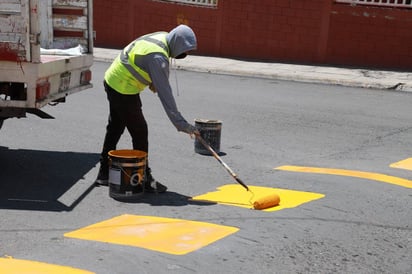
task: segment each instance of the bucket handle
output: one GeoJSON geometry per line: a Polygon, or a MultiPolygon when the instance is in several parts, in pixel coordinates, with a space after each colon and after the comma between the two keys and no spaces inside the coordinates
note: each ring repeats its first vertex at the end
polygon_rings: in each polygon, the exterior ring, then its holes
{"type": "Polygon", "coordinates": [[[143,182],[144,176],[145,175],[141,176],[139,172],[133,173],[130,177],[125,170],[125,169],[122,168],[122,166],[119,166],[120,170],[125,173],[125,175],[129,178],[129,182],[132,186],[136,186],[140,183],[143,182]],[[138,182],[136,183],[138,184],[134,183],[134,180],[137,175],[138,178],[138,182]]]}

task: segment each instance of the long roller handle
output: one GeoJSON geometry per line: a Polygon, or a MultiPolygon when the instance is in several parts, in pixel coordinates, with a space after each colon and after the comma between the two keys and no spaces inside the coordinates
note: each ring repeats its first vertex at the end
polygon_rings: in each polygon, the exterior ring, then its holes
{"type": "Polygon", "coordinates": [[[201,142],[203,146],[209,150],[211,152],[215,159],[217,159],[220,164],[225,168],[234,179],[248,191],[249,191],[249,189],[247,185],[239,178],[238,178],[236,174],[220,157],[213,149],[200,135],[196,134],[196,138],[201,142]]]}

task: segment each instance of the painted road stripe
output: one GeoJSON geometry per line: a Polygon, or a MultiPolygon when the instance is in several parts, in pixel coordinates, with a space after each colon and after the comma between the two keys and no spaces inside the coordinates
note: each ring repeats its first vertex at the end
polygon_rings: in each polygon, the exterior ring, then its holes
{"type": "Polygon", "coordinates": [[[354,177],[371,180],[392,184],[408,188],[412,188],[412,181],[402,178],[383,174],[379,173],[366,172],[353,170],[340,169],[324,168],[311,167],[301,166],[292,166],[287,165],[274,168],[276,170],[290,171],[294,172],[313,173],[334,175],[354,177]]]}
{"type": "Polygon", "coordinates": [[[391,163],[390,167],[395,168],[410,170],[412,170],[412,158],[409,158],[392,164],[391,163]]]}

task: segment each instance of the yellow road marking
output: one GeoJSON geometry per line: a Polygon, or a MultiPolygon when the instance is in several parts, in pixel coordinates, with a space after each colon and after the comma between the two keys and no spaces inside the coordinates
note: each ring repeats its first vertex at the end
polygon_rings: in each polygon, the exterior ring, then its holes
{"type": "Polygon", "coordinates": [[[334,175],[347,176],[360,178],[372,180],[401,186],[408,188],[412,188],[412,181],[402,178],[383,174],[379,173],[366,172],[353,170],[340,169],[324,168],[311,167],[299,166],[288,166],[286,165],[275,168],[277,170],[291,171],[296,172],[313,173],[334,175]]]}
{"type": "Polygon", "coordinates": [[[209,223],[159,217],[130,215],[126,214],[104,221],[64,234],[64,236],[73,238],[139,247],[161,252],[177,255],[183,255],[201,248],[229,235],[238,231],[238,228],[213,224],[209,223]]]}
{"type": "Polygon", "coordinates": [[[0,273],[15,274],[49,274],[61,273],[70,274],[92,274],[95,272],[91,272],[66,266],[62,266],[50,264],[34,261],[25,260],[10,258],[0,258],[0,273]]]}
{"type": "Polygon", "coordinates": [[[279,195],[280,199],[279,205],[271,208],[263,209],[263,211],[275,211],[287,208],[292,208],[317,199],[324,198],[323,194],[282,189],[256,186],[248,186],[251,191],[249,192],[245,190],[242,186],[235,184],[228,185],[225,185],[217,188],[217,191],[211,192],[191,198],[195,200],[215,202],[221,204],[236,206],[247,208],[253,208],[253,201],[262,197],[275,193],[279,195]]]}
{"type": "Polygon", "coordinates": [[[389,166],[393,168],[398,168],[403,169],[412,170],[412,158],[409,158],[392,164],[389,166]]]}

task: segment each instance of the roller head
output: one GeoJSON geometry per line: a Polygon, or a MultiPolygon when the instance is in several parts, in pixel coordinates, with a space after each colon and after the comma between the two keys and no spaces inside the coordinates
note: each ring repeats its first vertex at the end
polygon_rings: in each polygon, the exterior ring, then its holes
{"type": "Polygon", "coordinates": [[[276,193],[272,193],[272,194],[265,196],[261,197],[257,199],[253,202],[253,208],[259,210],[265,209],[279,205],[280,201],[280,197],[276,193]]]}

